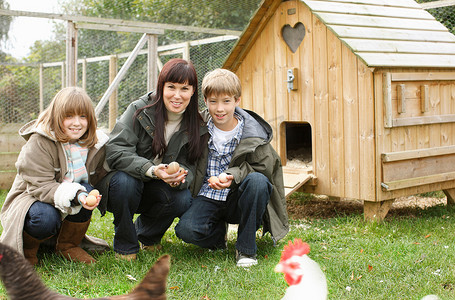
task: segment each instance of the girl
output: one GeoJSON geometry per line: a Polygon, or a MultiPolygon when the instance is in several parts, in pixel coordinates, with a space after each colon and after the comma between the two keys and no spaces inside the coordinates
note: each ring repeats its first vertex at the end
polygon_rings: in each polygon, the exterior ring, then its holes
{"type": "Polygon", "coordinates": [[[125,112],[117,122],[111,134],[111,138],[106,147],[106,159],[110,168],[117,170],[103,179],[105,191],[101,191],[104,197],[108,196],[107,209],[114,214],[115,235],[113,244],[117,257],[128,260],[135,259],[141,243],[143,248],[151,250],[159,246],[162,237],[175,218],[180,216],[190,207],[191,195],[188,188],[193,178],[193,168],[204,147],[203,136],[207,131],[198,111],[197,75],[193,65],[188,61],[181,59],[172,59],[163,66],[159,76],[156,90],[131,103],[125,112]],[[176,160],[186,171],[167,174],[167,164],[176,160]],[[133,217],[136,213],[140,215],[133,224],[133,217]]]}
{"type": "Polygon", "coordinates": [[[39,117],[37,121],[33,121],[23,126],[18,132],[28,141],[23,147],[16,162],[17,174],[0,213],[0,217],[3,231],[0,237],[0,242],[7,244],[23,254],[28,261],[34,265],[38,262],[37,253],[40,243],[57,235],[56,251],[69,260],[84,262],[88,264],[96,261],[79,246],[89,226],[93,208],[98,206],[101,196],[97,196],[97,202],[90,207],[85,201],[87,194],[105,173],[103,166],[105,155],[104,145],[108,139],[107,135],[97,129],[97,124],[91,99],[83,89],[75,87],[67,87],[58,92],[48,107],[39,117]]]}

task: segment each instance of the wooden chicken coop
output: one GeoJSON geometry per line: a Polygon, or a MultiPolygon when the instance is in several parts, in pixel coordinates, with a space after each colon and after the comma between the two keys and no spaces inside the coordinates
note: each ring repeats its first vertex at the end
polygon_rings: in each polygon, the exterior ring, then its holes
{"type": "Polygon", "coordinates": [[[281,156],[285,172],[285,183],[288,194],[296,190],[335,197],[364,200],[364,215],[366,219],[383,220],[395,198],[431,191],[443,190],[448,197],[448,203],[453,205],[455,194],[455,38],[445,27],[413,0],[323,0],[319,1],[299,0],[264,0],[229,55],[223,67],[232,70],[240,77],[242,84],[242,106],[257,112],[271,124],[275,132],[273,146],[281,156]]]}

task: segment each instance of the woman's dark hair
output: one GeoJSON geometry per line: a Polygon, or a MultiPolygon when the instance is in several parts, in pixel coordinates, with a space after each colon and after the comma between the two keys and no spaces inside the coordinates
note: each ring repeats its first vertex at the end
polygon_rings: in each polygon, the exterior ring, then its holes
{"type": "Polygon", "coordinates": [[[139,114],[141,110],[154,106],[155,108],[155,125],[154,136],[152,144],[152,155],[162,157],[166,151],[166,144],[164,135],[165,125],[167,118],[167,111],[163,99],[163,93],[165,82],[188,84],[192,86],[194,92],[186,109],[183,115],[182,125],[186,126],[188,137],[188,159],[190,163],[194,163],[198,159],[202,152],[204,145],[201,140],[199,134],[199,129],[202,119],[199,113],[198,96],[198,83],[196,70],[191,62],[183,59],[176,58],[168,61],[163,67],[158,77],[158,81],[155,96],[152,103],[144,107],[136,112],[135,117],[139,114]]]}

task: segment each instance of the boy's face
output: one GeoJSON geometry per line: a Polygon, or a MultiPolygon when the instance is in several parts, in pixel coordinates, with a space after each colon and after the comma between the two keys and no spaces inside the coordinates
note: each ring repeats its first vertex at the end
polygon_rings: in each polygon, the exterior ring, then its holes
{"type": "Polygon", "coordinates": [[[237,124],[237,120],[234,116],[235,108],[240,102],[240,98],[236,99],[232,96],[224,94],[218,95],[212,95],[206,98],[205,101],[206,105],[216,127],[224,131],[229,131],[234,129],[237,124]]]}

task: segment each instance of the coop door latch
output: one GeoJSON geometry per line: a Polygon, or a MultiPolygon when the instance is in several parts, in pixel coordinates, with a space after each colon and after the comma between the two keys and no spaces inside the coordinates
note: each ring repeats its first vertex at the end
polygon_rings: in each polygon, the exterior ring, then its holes
{"type": "Polygon", "coordinates": [[[288,92],[290,92],[292,90],[297,90],[297,68],[289,68],[287,71],[287,80],[286,78],[288,92]]]}

